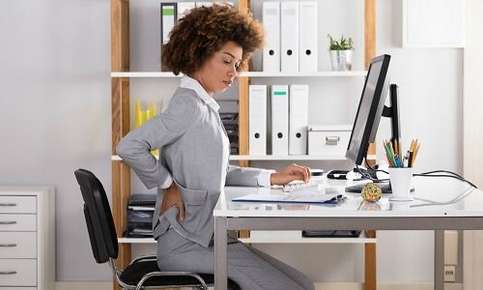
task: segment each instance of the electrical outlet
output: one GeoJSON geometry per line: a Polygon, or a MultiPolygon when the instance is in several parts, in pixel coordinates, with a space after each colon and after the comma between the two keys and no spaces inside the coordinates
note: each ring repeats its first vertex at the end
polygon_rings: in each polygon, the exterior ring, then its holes
{"type": "Polygon", "coordinates": [[[456,266],[454,265],[445,265],[444,270],[444,282],[455,282],[456,280],[456,266]]]}

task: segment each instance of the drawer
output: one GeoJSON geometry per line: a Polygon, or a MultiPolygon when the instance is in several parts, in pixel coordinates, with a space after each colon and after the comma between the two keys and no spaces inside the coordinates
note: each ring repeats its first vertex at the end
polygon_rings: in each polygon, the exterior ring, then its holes
{"type": "Polygon", "coordinates": [[[36,196],[0,196],[0,213],[36,213],[36,196]]]}
{"type": "Polygon", "coordinates": [[[0,214],[0,231],[36,231],[36,215],[31,215],[9,214],[0,214]]]}
{"type": "Polygon", "coordinates": [[[29,259],[0,259],[0,286],[36,286],[37,282],[36,275],[37,277],[37,260],[29,259]]]}
{"type": "Polygon", "coordinates": [[[311,128],[308,133],[308,149],[309,155],[338,155],[345,156],[350,137],[351,131],[346,129],[344,130],[315,130],[311,128]]]}
{"type": "Polygon", "coordinates": [[[35,259],[37,255],[36,244],[36,232],[0,232],[0,259],[5,258],[26,258],[35,259]]]}

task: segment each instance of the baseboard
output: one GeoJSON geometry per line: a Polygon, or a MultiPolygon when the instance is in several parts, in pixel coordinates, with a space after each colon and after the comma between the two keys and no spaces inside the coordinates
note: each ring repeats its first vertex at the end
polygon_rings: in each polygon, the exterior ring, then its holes
{"type": "MultiPolygon", "coordinates": [[[[57,281],[55,290],[83,290],[87,289],[92,290],[112,290],[112,282],[109,281],[105,282],[71,282],[57,281]]],[[[385,283],[378,285],[378,290],[433,290],[433,284],[427,283],[421,283],[393,284],[385,283]]],[[[316,283],[316,290],[364,290],[361,283],[352,282],[344,283],[340,282],[334,283],[329,283],[325,282],[323,283],[316,283]]],[[[450,290],[462,290],[463,288],[461,284],[453,283],[449,284],[445,284],[445,289],[450,290]]]]}

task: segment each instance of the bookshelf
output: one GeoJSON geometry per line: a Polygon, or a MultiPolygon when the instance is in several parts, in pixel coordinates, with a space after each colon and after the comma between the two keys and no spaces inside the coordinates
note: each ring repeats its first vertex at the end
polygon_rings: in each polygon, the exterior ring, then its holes
{"type": "MultiPolygon", "coordinates": [[[[127,224],[127,215],[126,210],[131,188],[131,176],[130,169],[116,155],[115,149],[120,139],[130,131],[130,78],[179,78],[170,72],[140,72],[130,71],[130,16],[129,0],[111,0],[111,92],[112,114],[112,156],[111,160],[112,172],[112,201],[113,215],[119,240],[119,252],[117,262],[118,267],[123,268],[131,261],[131,245],[142,243],[148,244],[154,243],[154,239],[135,239],[123,238],[122,235],[127,224]]],[[[310,78],[314,77],[335,78],[364,77],[367,71],[356,71],[342,72],[324,71],[313,73],[272,73],[247,71],[241,74],[238,79],[239,89],[238,93],[239,125],[239,149],[240,155],[232,156],[231,160],[239,161],[241,166],[248,166],[250,160],[344,160],[339,156],[270,156],[250,156],[248,145],[248,87],[252,78],[310,78]]],[[[364,0],[364,62],[366,70],[371,58],[375,56],[376,30],[376,0],[364,0]]],[[[375,231],[370,231],[363,237],[353,239],[349,241],[364,243],[364,251],[365,277],[364,290],[376,290],[375,231]]],[[[250,0],[238,0],[238,8],[243,13],[248,13],[250,6],[250,0]]],[[[265,242],[250,239],[249,232],[240,232],[240,238],[246,242],[265,242]]],[[[286,241],[288,242],[301,243],[306,241],[301,239],[286,241]]],[[[339,239],[330,239],[331,243],[346,242],[339,239]]],[[[375,154],[375,147],[371,145],[369,154],[375,154]]],[[[329,241],[317,239],[310,241],[319,243],[329,241]]],[[[113,289],[120,289],[115,281],[113,281],[113,289]]]]}

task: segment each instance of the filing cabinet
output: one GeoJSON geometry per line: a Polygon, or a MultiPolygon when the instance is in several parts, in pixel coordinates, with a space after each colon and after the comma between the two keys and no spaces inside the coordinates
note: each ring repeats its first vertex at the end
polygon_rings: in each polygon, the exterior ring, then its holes
{"type": "Polygon", "coordinates": [[[55,218],[54,193],[52,187],[0,187],[0,290],[48,290],[55,289],[55,218]]]}

